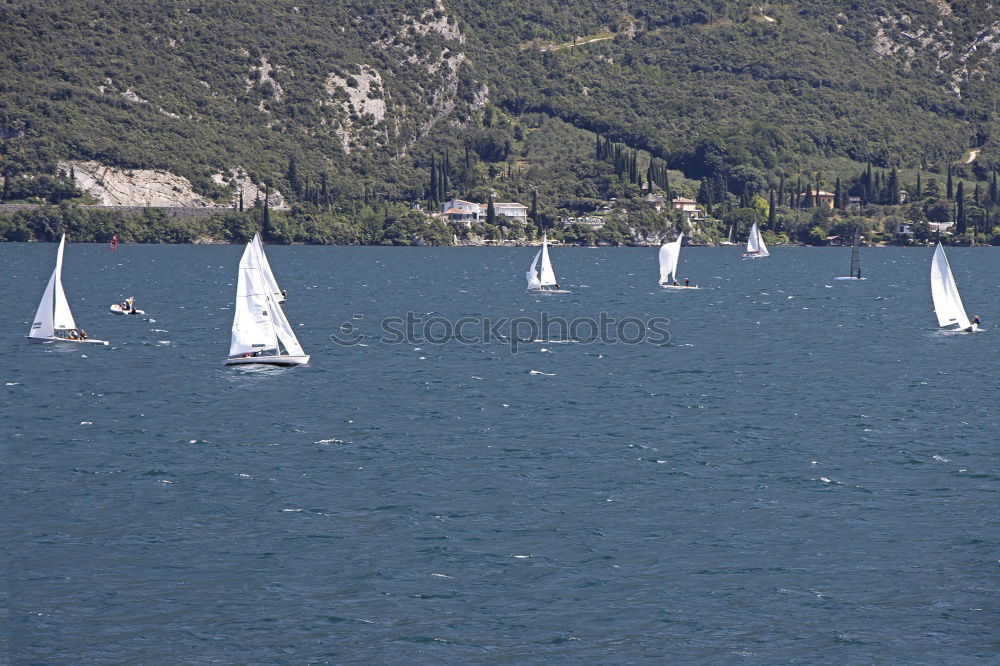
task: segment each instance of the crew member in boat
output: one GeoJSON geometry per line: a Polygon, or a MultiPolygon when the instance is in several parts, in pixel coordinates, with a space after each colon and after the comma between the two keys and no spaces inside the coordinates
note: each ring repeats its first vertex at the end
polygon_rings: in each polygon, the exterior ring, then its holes
{"type": "Polygon", "coordinates": [[[973,320],[972,324],[978,327],[981,326],[981,320],[979,315],[975,315],[973,319],[973,320]]]}
{"type": "Polygon", "coordinates": [[[690,283],[689,278],[685,277],[685,282],[684,286],[686,287],[690,287],[690,283]]]}
{"type": "Polygon", "coordinates": [[[86,329],[80,329],[79,335],[79,339],[82,340],[86,340],[87,338],[87,334],[85,330],[86,329]]]}
{"type": "Polygon", "coordinates": [[[679,284],[675,277],[672,283],[672,286],[679,286],[679,284]]]}

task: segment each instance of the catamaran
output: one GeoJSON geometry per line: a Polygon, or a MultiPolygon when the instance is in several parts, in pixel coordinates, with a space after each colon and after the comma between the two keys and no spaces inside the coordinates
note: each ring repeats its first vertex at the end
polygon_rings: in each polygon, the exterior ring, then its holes
{"type": "Polygon", "coordinates": [[[27,337],[33,342],[95,343],[108,346],[108,341],[87,338],[85,332],[78,330],[67,300],[61,281],[61,274],[65,243],[65,234],[63,234],[59,243],[55,267],[51,275],[35,315],[31,328],[27,337]]]}
{"type": "Polygon", "coordinates": [[[251,242],[247,245],[240,262],[230,350],[226,365],[261,364],[288,366],[304,365],[311,358],[305,354],[272,291],[265,283],[259,260],[260,255],[251,242]]]}
{"type": "Polygon", "coordinates": [[[746,251],[741,257],[745,259],[750,258],[759,258],[768,257],[769,253],[758,227],[758,223],[754,222],[747,241],[746,251]]]}
{"type": "Polygon", "coordinates": [[[861,270],[859,248],[859,236],[856,232],[853,239],[850,272],[850,276],[844,276],[833,278],[836,280],[865,280],[866,278],[861,276],[861,270]]]}
{"type": "Polygon", "coordinates": [[[669,289],[700,289],[696,286],[688,286],[678,284],[677,275],[677,270],[682,241],[683,239],[683,234],[678,234],[677,240],[669,243],[665,243],[661,246],[658,254],[660,277],[659,282],[662,287],[669,289]]]}
{"type": "Polygon", "coordinates": [[[526,273],[528,291],[534,293],[570,293],[569,291],[559,288],[552,266],[548,251],[547,235],[543,235],[543,242],[542,247],[535,256],[530,267],[526,273]],[[539,269],[539,260],[541,264],[539,269]]]}
{"type": "Polygon", "coordinates": [[[251,242],[255,251],[258,256],[258,262],[265,284],[271,291],[274,295],[277,303],[283,303],[286,299],[286,292],[280,289],[277,283],[266,256],[259,234],[255,234],[251,242]]]}
{"type": "Polygon", "coordinates": [[[935,311],[940,327],[948,327],[949,332],[973,332],[979,330],[978,317],[976,322],[970,322],[960,296],[947,258],[942,245],[938,242],[932,261],[930,277],[932,297],[935,311]]]}

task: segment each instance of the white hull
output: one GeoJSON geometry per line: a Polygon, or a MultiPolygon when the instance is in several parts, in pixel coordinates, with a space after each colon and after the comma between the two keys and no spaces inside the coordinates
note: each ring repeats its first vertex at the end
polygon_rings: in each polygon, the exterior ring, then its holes
{"type": "Polygon", "coordinates": [[[659,285],[665,289],[686,291],[684,290],[700,290],[700,287],[696,286],[672,285],[659,285]]]}
{"type": "Polygon", "coordinates": [[[236,357],[227,359],[225,365],[229,366],[236,365],[243,365],[258,364],[282,366],[297,366],[307,364],[310,358],[309,355],[292,356],[290,355],[273,355],[269,356],[262,356],[236,357]]]}
{"type": "Polygon", "coordinates": [[[865,280],[868,278],[862,277],[840,276],[842,277],[835,277],[834,280],[841,281],[856,281],[865,280]]]}
{"type": "Polygon", "coordinates": [[[977,324],[973,324],[968,327],[964,328],[948,328],[942,329],[943,332],[948,333],[966,333],[979,332],[983,330],[977,324]]]}
{"type": "Polygon", "coordinates": [[[572,292],[568,290],[556,289],[544,289],[540,288],[538,289],[528,289],[526,292],[536,294],[567,294],[572,292]]]}
{"type": "Polygon", "coordinates": [[[86,339],[70,339],[53,336],[51,337],[34,337],[26,336],[30,342],[37,343],[54,343],[83,344],[98,344],[106,346],[109,345],[109,341],[88,338],[86,339]]]}
{"type": "Polygon", "coordinates": [[[129,315],[136,314],[143,315],[146,313],[142,310],[136,310],[125,312],[127,311],[122,310],[121,306],[117,304],[112,304],[110,307],[111,312],[118,315],[129,315]]]}
{"type": "Polygon", "coordinates": [[[765,258],[769,255],[754,254],[744,253],[741,258],[744,259],[756,259],[765,258]]]}

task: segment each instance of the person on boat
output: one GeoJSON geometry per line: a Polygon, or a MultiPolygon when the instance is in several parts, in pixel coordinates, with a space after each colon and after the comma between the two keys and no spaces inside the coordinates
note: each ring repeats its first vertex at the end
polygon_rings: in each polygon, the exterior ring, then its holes
{"type": "Polygon", "coordinates": [[[981,320],[979,315],[975,315],[972,324],[978,327],[981,326],[981,320]]]}
{"type": "Polygon", "coordinates": [[[86,329],[80,329],[79,335],[79,339],[82,340],[86,340],[87,338],[87,334],[85,330],[86,329]]]}
{"type": "Polygon", "coordinates": [[[689,278],[686,277],[685,280],[685,287],[690,287],[690,283],[689,278]]]}
{"type": "Polygon", "coordinates": [[[556,290],[557,290],[561,289],[560,285],[557,283],[554,285],[556,290]]]}
{"type": "Polygon", "coordinates": [[[679,286],[679,284],[675,277],[672,283],[672,286],[679,286]]]}
{"type": "Polygon", "coordinates": [[[129,304],[128,300],[124,300],[120,305],[120,308],[122,312],[127,314],[129,311],[129,304]]]}
{"type": "Polygon", "coordinates": [[[287,290],[283,289],[281,290],[281,294],[283,298],[287,298],[287,290]]]}

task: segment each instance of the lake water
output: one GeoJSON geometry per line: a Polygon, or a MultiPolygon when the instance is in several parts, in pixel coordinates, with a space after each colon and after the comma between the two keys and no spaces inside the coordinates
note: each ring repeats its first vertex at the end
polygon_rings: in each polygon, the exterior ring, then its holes
{"type": "Polygon", "coordinates": [[[995,663],[1000,646],[998,599],[1000,250],[950,248],[949,257],[969,313],[983,315],[987,331],[969,336],[937,332],[927,283],[932,249],[862,249],[866,282],[834,282],[850,267],[847,248],[776,248],[767,260],[739,261],[739,249],[684,248],[680,271],[703,289],[671,293],[656,287],[656,249],[554,248],[551,255],[566,296],[527,296],[523,277],[534,249],[267,247],[272,267],[289,296],[284,308],[312,362],[306,368],[245,370],[225,367],[240,246],[67,246],[63,281],[78,324],[111,347],[31,345],[24,338],[54,261],[55,244],[0,244],[5,303],[0,357],[5,397],[3,415],[7,640],[10,663],[669,663],[995,663]],[[670,343],[551,340],[512,345],[499,341],[390,343],[378,322],[409,313],[421,318],[606,317],[669,318],[670,343]],[[148,317],[113,317],[107,306],[133,294],[148,317]],[[337,345],[330,338],[345,322],[353,325],[361,344],[337,345]]]}

